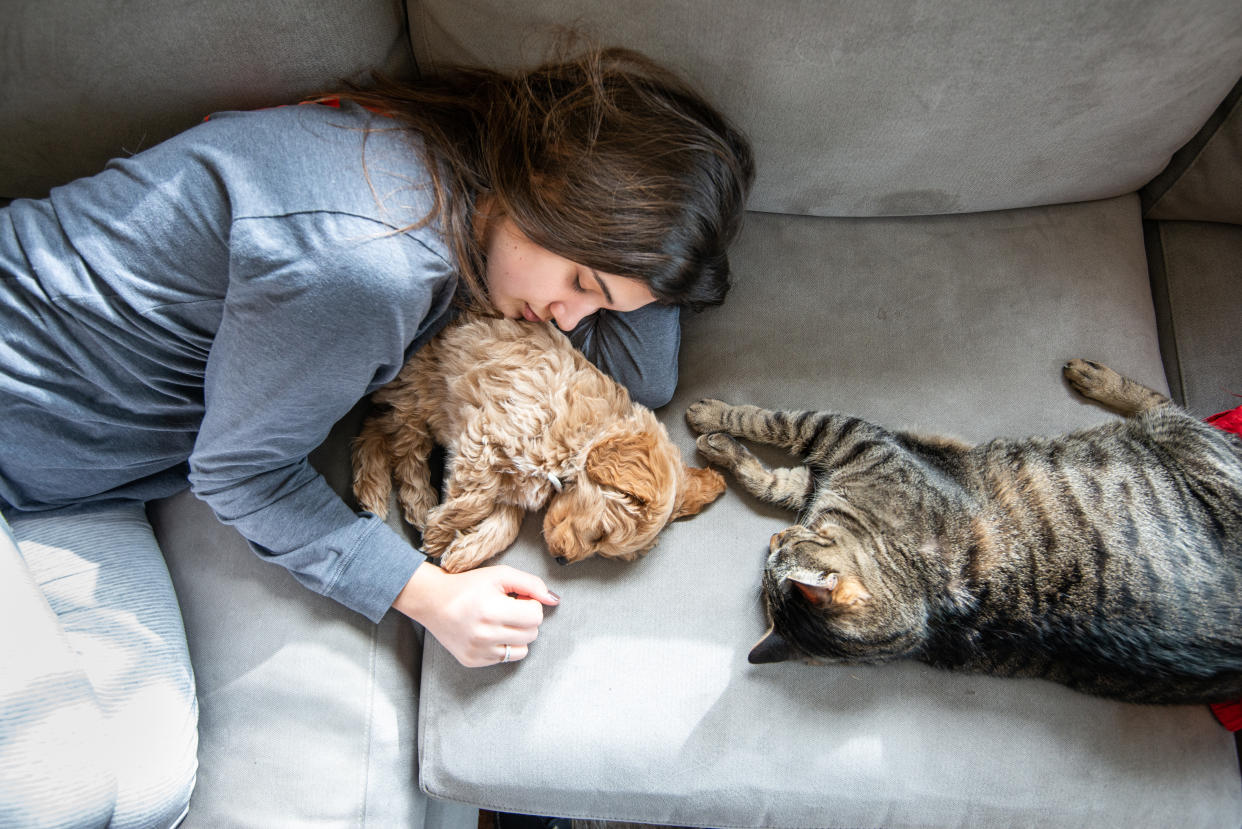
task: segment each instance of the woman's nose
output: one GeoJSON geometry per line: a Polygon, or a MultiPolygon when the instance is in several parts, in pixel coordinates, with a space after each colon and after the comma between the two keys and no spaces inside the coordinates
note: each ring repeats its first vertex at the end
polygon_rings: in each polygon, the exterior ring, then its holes
{"type": "Polygon", "coordinates": [[[550,309],[558,327],[563,331],[567,332],[571,331],[588,315],[598,310],[599,305],[592,300],[574,298],[574,299],[558,301],[551,304],[550,309]]]}

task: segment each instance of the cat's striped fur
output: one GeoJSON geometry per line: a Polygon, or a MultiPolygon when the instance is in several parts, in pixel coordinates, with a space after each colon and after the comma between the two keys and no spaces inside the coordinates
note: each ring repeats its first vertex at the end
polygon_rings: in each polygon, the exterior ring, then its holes
{"type": "Polygon", "coordinates": [[[880,661],[912,657],[940,667],[1052,679],[1082,691],[1130,701],[1164,703],[1213,702],[1242,697],[1242,439],[1195,419],[1159,394],[1096,363],[1074,360],[1064,371],[1072,387],[1127,419],[1053,438],[999,439],[975,447],[888,430],[857,418],[822,412],[775,412],[705,400],[686,412],[702,453],[734,474],[754,496],[798,511],[798,523],[773,537],[762,587],[774,631],[752,651],[752,662],[806,657],[824,661],[880,661]],[[806,460],[799,468],[769,470],[732,436],[780,447],[806,460]]]}

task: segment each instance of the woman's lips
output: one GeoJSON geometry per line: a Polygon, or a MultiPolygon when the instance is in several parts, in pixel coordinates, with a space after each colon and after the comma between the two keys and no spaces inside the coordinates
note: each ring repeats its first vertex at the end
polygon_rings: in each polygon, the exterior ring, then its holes
{"type": "Polygon", "coordinates": [[[523,315],[526,320],[532,322],[540,322],[541,318],[533,312],[529,304],[524,304],[523,309],[523,315]]]}

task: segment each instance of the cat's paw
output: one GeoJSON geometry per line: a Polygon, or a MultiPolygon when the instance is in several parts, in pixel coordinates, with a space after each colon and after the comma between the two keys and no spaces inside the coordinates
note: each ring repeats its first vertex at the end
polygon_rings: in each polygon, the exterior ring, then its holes
{"type": "Polygon", "coordinates": [[[722,431],[724,428],[726,415],[731,407],[722,401],[713,399],[703,399],[688,407],[685,415],[687,422],[694,431],[699,434],[704,434],[722,431]]]}
{"type": "Polygon", "coordinates": [[[1125,382],[1123,377],[1108,367],[1092,361],[1074,358],[1063,367],[1063,375],[1072,388],[1084,397],[1103,402],[1111,402],[1121,396],[1125,382]]]}
{"type": "Polygon", "coordinates": [[[711,463],[730,470],[734,469],[749,456],[748,450],[733,437],[722,432],[713,432],[700,435],[696,441],[696,446],[701,454],[711,463]]]}

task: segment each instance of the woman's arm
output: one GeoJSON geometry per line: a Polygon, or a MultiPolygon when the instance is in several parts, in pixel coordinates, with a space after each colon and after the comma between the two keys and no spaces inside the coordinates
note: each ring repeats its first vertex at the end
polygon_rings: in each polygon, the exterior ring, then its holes
{"type": "Polygon", "coordinates": [[[261,557],[288,568],[301,583],[377,621],[384,615],[424,557],[374,515],[354,513],[307,462],[307,454],[322,442],[330,429],[368,390],[399,371],[406,347],[444,317],[455,281],[452,269],[415,240],[367,220],[334,212],[236,220],[230,234],[230,279],[222,318],[209,355],[204,381],[205,413],[190,461],[192,489],[226,522],[236,527],[261,557]]]}
{"type": "Polygon", "coordinates": [[[595,365],[626,387],[635,401],[654,409],[665,405],[673,398],[678,378],[678,357],[681,335],[679,307],[653,303],[635,311],[621,313],[603,309],[587,317],[570,334],[571,341],[595,365]]]}

